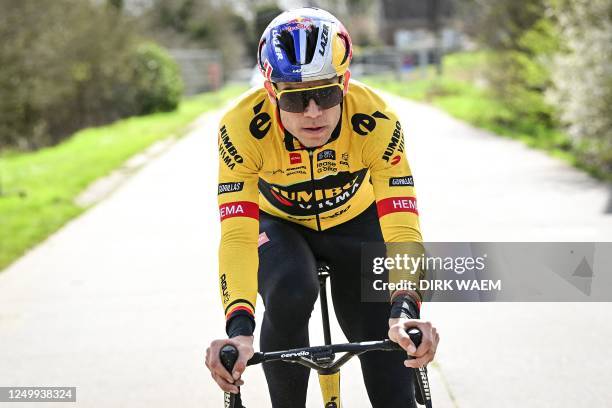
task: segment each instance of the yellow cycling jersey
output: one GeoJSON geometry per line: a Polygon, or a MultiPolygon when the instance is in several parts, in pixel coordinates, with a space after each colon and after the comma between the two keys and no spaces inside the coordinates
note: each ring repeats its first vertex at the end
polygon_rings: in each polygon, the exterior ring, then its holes
{"type": "Polygon", "coordinates": [[[421,241],[413,179],[406,157],[402,126],[392,108],[371,89],[352,80],[348,92],[344,98],[341,118],[329,141],[321,147],[309,149],[302,146],[299,141],[283,128],[275,105],[269,100],[265,88],[253,89],[243,95],[221,120],[218,136],[219,166],[218,200],[221,222],[221,239],[219,253],[219,271],[222,302],[227,320],[240,311],[253,315],[257,293],[259,211],[320,231],[351,220],[375,202],[385,242],[421,241]]]}

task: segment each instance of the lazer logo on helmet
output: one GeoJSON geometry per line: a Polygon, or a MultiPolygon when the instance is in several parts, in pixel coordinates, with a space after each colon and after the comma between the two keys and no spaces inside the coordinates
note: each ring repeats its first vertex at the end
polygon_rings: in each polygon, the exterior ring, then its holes
{"type": "MultiPolygon", "coordinates": [[[[396,120],[396,126],[394,130],[389,143],[386,148],[385,152],[383,154],[382,159],[388,162],[396,150],[396,148],[399,153],[403,153],[404,149],[404,144],[403,133],[400,122],[396,120]]],[[[395,163],[391,164],[396,164],[400,161],[401,157],[398,159],[394,158],[395,163]]]]}
{"type": "Polygon", "coordinates": [[[276,56],[277,60],[282,60],[284,59],[282,53],[280,45],[280,42],[278,38],[279,35],[278,30],[274,29],[273,31],[272,29],[272,34],[274,49],[276,56]]]}
{"type": "Polygon", "coordinates": [[[238,152],[236,148],[232,143],[225,125],[223,125],[220,130],[219,143],[219,152],[221,160],[231,169],[233,170],[236,163],[243,163],[243,159],[238,152]]]}
{"type": "Polygon", "coordinates": [[[306,181],[287,186],[271,184],[260,178],[259,183],[259,191],[272,205],[289,215],[298,216],[309,216],[336,209],[346,204],[355,194],[363,183],[368,169],[363,169],[353,173],[343,172],[315,181],[315,187],[314,192],[312,181],[306,181]]]}
{"type": "Polygon", "coordinates": [[[324,24],[322,30],[320,45],[321,47],[319,50],[320,55],[324,57],[326,47],[327,47],[328,42],[329,38],[329,29],[328,25],[324,24]]]}

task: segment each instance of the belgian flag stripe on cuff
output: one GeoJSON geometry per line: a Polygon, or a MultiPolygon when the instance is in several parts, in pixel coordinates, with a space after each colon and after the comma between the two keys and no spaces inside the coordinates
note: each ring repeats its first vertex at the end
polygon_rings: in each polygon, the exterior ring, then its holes
{"type": "Polygon", "coordinates": [[[254,314],[254,308],[245,302],[240,302],[228,308],[226,314],[226,320],[231,318],[234,313],[241,310],[246,312],[253,316],[254,314]]]}
{"type": "Polygon", "coordinates": [[[240,310],[243,310],[251,314],[252,316],[253,312],[253,311],[247,307],[245,306],[238,306],[234,308],[233,308],[230,313],[226,316],[226,319],[228,319],[232,316],[231,315],[240,310]]]}
{"type": "Polygon", "coordinates": [[[242,303],[248,305],[253,312],[255,309],[254,305],[249,301],[245,299],[237,299],[233,301],[228,305],[226,306],[225,311],[226,316],[231,308],[232,309],[235,305],[242,303]]]}

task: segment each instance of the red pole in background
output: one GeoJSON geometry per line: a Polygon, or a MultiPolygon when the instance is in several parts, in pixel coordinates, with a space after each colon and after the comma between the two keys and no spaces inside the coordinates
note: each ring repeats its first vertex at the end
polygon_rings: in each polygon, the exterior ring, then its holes
{"type": "Polygon", "coordinates": [[[214,62],[216,63],[211,63],[208,67],[208,80],[211,90],[217,90],[221,87],[222,81],[222,73],[221,64],[214,62]]]}

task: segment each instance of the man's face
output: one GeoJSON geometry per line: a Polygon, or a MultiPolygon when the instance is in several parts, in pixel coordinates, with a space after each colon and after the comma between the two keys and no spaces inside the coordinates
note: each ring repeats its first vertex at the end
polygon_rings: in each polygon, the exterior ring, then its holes
{"type": "MultiPolygon", "coordinates": [[[[312,98],[303,113],[295,113],[289,112],[279,109],[282,123],[285,128],[300,141],[300,143],[306,147],[317,147],[323,145],[328,141],[340,118],[341,114],[341,105],[339,104],[328,109],[322,109],[312,98]]],[[[280,82],[275,85],[279,92],[284,90],[291,89],[311,88],[317,86],[338,83],[338,78],[333,79],[313,81],[299,83],[287,82],[280,82]]]]}

